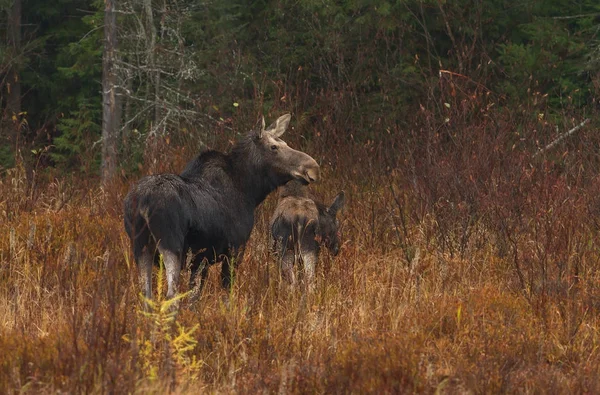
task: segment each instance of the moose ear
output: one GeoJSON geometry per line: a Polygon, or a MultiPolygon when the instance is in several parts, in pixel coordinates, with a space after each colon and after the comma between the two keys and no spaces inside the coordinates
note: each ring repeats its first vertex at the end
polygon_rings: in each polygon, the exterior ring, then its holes
{"type": "Polygon", "coordinates": [[[268,127],[265,131],[269,133],[274,137],[280,137],[286,130],[289,124],[292,115],[288,113],[280,117],[272,124],[268,127]]]}
{"type": "Polygon", "coordinates": [[[340,209],[344,206],[345,202],[345,195],[344,191],[340,191],[329,208],[330,209],[328,209],[331,214],[336,215],[339,210],[340,209]]]}
{"type": "Polygon", "coordinates": [[[261,117],[253,131],[249,133],[255,137],[255,138],[260,139],[265,131],[265,123],[264,116],[261,116],[261,117]]]}

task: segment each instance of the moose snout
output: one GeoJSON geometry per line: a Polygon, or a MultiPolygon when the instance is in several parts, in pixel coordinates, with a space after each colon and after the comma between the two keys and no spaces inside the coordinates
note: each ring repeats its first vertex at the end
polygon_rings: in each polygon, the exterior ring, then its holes
{"type": "Polygon", "coordinates": [[[320,167],[314,159],[310,158],[310,161],[304,164],[291,173],[293,177],[297,179],[302,181],[307,184],[313,182],[320,181],[320,167]]]}
{"type": "Polygon", "coordinates": [[[318,163],[313,158],[309,158],[311,159],[305,164],[304,175],[306,176],[306,180],[310,183],[311,182],[315,182],[320,180],[320,167],[318,163]]]}
{"type": "Polygon", "coordinates": [[[314,166],[312,166],[306,169],[305,174],[307,178],[307,181],[312,182],[314,182],[319,181],[320,177],[320,169],[319,165],[318,165],[315,160],[314,166]]]}

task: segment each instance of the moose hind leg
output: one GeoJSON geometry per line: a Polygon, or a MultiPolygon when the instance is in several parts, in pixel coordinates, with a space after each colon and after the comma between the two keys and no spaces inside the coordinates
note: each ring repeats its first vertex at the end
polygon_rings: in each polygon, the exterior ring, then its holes
{"type": "Polygon", "coordinates": [[[152,281],[153,255],[146,246],[139,254],[135,259],[138,267],[139,274],[139,278],[141,289],[143,295],[146,300],[145,302],[152,298],[152,281]]]}
{"type": "Polygon", "coordinates": [[[162,255],[167,279],[167,299],[173,298],[176,294],[178,290],[179,284],[179,279],[182,265],[182,261],[181,254],[172,251],[168,249],[162,248],[159,247],[159,251],[162,255]]]}

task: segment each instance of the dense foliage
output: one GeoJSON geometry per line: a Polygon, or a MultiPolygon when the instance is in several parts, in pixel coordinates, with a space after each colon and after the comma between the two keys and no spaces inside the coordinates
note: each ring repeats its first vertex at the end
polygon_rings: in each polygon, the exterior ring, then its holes
{"type": "MultiPolygon", "coordinates": [[[[525,2],[464,0],[448,2],[433,0],[255,1],[227,0],[218,2],[126,0],[116,3],[118,13],[122,121],[121,134],[121,165],[136,165],[147,148],[147,136],[180,136],[191,131],[197,144],[204,143],[206,129],[230,120],[256,120],[256,114],[282,110],[295,112],[308,137],[318,131],[340,138],[375,138],[385,130],[410,123],[420,103],[442,98],[449,81],[454,89],[490,94],[500,105],[524,110],[525,116],[537,117],[541,113],[554,120],[597,106],[599,51],[600,5],[595,0],[534,0],[525,2]]],[[[22,86],[22,113],[15,118],[5,112],[0,163],[8,167],[19,150],[26,160],[82,170],[96,170],[100,144],[103,2],[87,0],[30,1],[22,8],[21,49],[4,46],[0,60],[4,71],[16,63],[22,86]]],[[[11,0],[0,5],[8,19],[11,0]]]]}

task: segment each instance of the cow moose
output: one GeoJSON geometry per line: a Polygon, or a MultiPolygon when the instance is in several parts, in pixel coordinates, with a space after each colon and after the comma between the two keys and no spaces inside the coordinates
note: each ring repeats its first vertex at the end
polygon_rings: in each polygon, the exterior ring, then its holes
{"type": "Polygon", "coordinates": [[[338,194],[330,206],[309,197],[306,186],[294,181],[290,182],[280,188],[279,199],[271,220],[272,247],[278,258],[282,277],[290,284],[296,284],[295,268],[302,264],[304,271],[304,282],[310,289],[313,283],[316,263],[318,259],[321,244],[325,245],[333,255],[337,255],[340,247],[340,241],[338,235],[339,223],[336,217],[338,210],[344,206],[345,196],[343,190],[338,194]]]}
{"type": "Polygon", "coordinates": [[[150,300],[152,293],[152,267],[157,260],[158,254],[162,254],[167,280],[167,298],[173,298],[178,290],[180,273],[185,263],[187,251],[191,249],[190,303],[199,298],[210,265],[222,262],[221,279],[223,288],[230,289],[235,268],[240,262],[254,223],[255,208],[275,189],[291,180],[306,184],[316,181],[320,178],[320,168],[316,161],[306,153],[292,149],[280,138],[289,125],[291,115],[287,114],[280,117],[266,129],[263,117],[257,129],[249,132],[236,142],[228,154],[212,150],[203,152],[190,162],[181,174],[162,174],[145,176],[131,188],[124,201],[124,225],[131,242],[135,261],[139,270],[141,288],[145,297],[150,300]]]}

